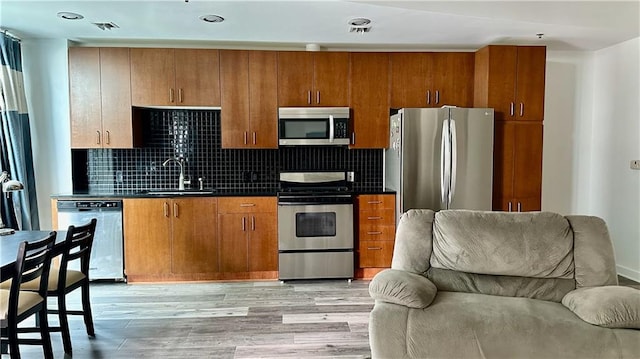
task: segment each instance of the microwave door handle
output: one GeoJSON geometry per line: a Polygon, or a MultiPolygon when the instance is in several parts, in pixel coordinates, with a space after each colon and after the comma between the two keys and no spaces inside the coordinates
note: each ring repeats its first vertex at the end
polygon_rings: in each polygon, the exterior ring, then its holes
{"type": "Polygon", "coordinates": [[[334,128],[334,117],[333,115],[329,115],[329,142],[332,143],[334,142],[334,135],[335,137],[334,128]]]}

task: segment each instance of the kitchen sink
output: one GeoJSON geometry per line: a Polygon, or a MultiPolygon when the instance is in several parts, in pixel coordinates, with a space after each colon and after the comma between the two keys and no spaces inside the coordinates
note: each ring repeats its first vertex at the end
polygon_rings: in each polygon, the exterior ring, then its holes
{"type": "Polygon", "coordinates": [[[164,190],[153,190],[145,191],[144,194],[151,195],[161,195],[165,196],[184,195],[209,195],[214,193],[216,191],[213,189],[206,189],[202,190],[190,189],[183,190],[171,189],[166,189],[164,190]]]}

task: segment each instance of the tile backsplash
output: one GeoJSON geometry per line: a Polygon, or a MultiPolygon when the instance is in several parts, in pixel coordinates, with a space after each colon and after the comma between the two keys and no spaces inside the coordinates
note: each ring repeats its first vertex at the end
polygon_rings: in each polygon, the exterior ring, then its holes
{"type": "Polygon", "coordinates": [[[242,191],[270,191],[279,189],[278,175],[279,171],[310,170],[337,170],[354,171],[356,175],[353,189],[365,191],[382,189],[383,149],[350,150],[345,147],[285,147],[277,149],[221,149],[220,111],[213,110],[161,109],[136,109],[142,117],[144,125],[144,139],[142,147],[133,149],[72,149],[74,193],[110,194],[129,193],[152,189],[177,188],[179,167],[174,161],[163,166],[164,161],[172,157],[184,159],[185,178],[191,181],[187,188],[198,188],[198,178],[203,178],[204,187],[242,191]]]}

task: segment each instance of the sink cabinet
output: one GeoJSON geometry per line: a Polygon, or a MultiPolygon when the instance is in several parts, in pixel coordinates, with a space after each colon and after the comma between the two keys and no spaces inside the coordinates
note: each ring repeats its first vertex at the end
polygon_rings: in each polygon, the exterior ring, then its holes
{"type": "Polygon", "coordinates": [[[220,253],[220,272],[231,273],[253,272],[249,276],[255,278],[261,277],[273,279],[277,278],[278,265],[277,222],[277,202],[275,197],[220,197],[218,201],[218,233],[220,253]]]}
{"type": "Polygon", "coordinates": [[[213,273],[218,272],[218,255],[216,229],[217,198],[211,197],[201,198],[144,198],[123,200],[123,219],[125,243],[125,271],[129,282],[187,279],[209,279],[213,273]]]}
{"type": "Polygon", "coordinates": [[[219,65],[219,57],[218,50],[208,49],[141,48],[140,48],[130,48],[131,62],[131,101],[133,106],[196,106],[215,107],[220,106],[219,65]]]}

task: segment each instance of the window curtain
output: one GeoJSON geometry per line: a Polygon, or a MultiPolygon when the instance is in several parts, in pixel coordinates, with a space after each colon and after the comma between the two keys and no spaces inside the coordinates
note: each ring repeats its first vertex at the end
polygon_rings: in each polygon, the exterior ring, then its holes
{"type": "Polygon", "coordinates": [[[0,105],[2,120],[2,127],[0,131],[0,171],[7,171],[11,178],[24,183],[24,190],[7,195],[3,193],[0,202],[2,219],[6,227],[25,230],[39,230],[39,224],[30,128],[22,72],[21,45],[19,40],[2,31],[1,36],[1,86],[0,90],[1,100],[0,105]]]}

